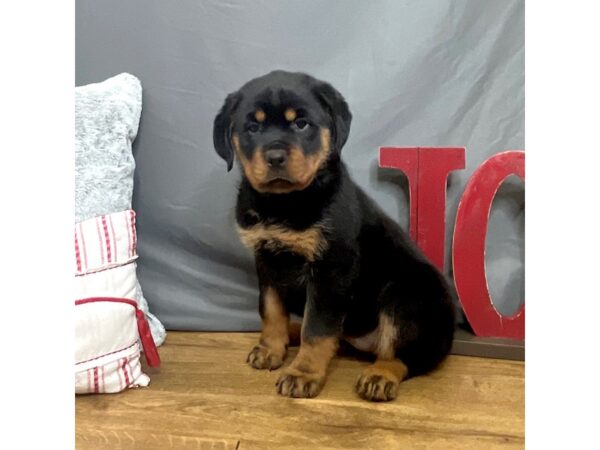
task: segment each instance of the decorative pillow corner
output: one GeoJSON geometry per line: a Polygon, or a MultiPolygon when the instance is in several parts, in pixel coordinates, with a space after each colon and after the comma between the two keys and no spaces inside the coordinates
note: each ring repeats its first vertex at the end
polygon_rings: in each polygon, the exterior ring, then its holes
{"type": "Polygon", "coordinates": [[[76,353],[75,375],[76,393],[118,392],[128,387],[148,386],[149,378],[141,371],[140,352],[144,351],[149,367],[160,363],[156,346],[162,344],[166,335],[163,325],[150,313],[136,274],[136,235],[135,212],[131,209],[135,163],[132,152],[132,143],[137,134],[142,109],[142,89],[140,81],[132,75],[123,73],[101,82],[75,88],[75,208],[76,353]]]}

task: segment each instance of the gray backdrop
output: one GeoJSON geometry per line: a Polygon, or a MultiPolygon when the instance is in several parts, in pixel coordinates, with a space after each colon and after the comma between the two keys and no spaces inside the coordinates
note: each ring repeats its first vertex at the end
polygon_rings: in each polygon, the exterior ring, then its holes
{"type": "MultiPolygon", "coordinates": [[[[76,85],[97,82],[121,72],[129,72],[141,79],[144,91],[140,130],[133,149],[137,164],[133,203],[138,215],[139,243],[139,276],[150,307],[168,329],[218,330],[252,330],[258,328],[256,281],[252,257],[241,245],[234,231],[233,208],[239,176],[236,170],[228,174],[212,147],[212,121],[225,96],[251,78],[277,68],[304,71],[331,82],[346,96],[355,118],[343,155],[354,177],[405,229],[408,223],[406,181],[402,175],[377,168],[378,146],[463,146],[467,148],[467,169],[453,174],[449,180],[447,212],[447,265],[451,272],[449,251],[457,204],[470,174],[486,159],[499,151],[524,148],[524,2],[491,0],[329,1],[143,0],[78,0],[76,4],[76,85]]],[[[486,260],[490,290],[497,308],[504,313],[515,312],[524,296],[524,205],[523,184],[517,179],[504,183],[494,203],[488,232],[486,260]]]]}

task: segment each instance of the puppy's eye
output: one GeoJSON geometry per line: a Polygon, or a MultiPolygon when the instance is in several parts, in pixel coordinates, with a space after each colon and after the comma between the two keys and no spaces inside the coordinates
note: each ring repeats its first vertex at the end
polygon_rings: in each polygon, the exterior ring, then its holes
{"type": "Polygon", "coordinates": [[[309,123],[307,120],[300,118],[298,119],[297,119],[292,123],[292,127],[297,130],[302,131],[308,128],[310,124],[309,123]]]}
{"type": "Polygon", "coordinates": [[[258,123],[254,122],[250,122],[246,125],[246,129],[249,133],[253,134],[256,133],[260,130],[260,126],[258,123]]]}

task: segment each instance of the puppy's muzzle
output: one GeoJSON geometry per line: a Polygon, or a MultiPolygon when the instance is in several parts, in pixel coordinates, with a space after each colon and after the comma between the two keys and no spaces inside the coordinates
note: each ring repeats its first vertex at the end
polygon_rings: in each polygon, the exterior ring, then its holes
{"type": "Polygon", "coordinates": [[[279,140],[274,140],[263,148],[263,153],[264,159],[268,168],[268,172],[265,180],[270,188],[285,189],[295,182],[294,178],[288,171],[288,164],[291,147],[287,142],[279,140]]]}

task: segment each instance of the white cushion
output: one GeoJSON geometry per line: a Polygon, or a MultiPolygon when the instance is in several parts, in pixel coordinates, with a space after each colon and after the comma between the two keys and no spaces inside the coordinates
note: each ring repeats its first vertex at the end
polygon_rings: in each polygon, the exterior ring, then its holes
{"type": "Polygon", "coordinates": [[[136,244],[135,215],[132,209],[91,219],[75,224],[75,284],[74,288],[76,301],[75,328],[75,393],[107,393],[118,392],[131,387],[147,386],[150,380],[141,370],[140,353],[143,347],[149,366],[157,366],[160,361],[145,315],[139,308],[136,299],[136,244]]]}

